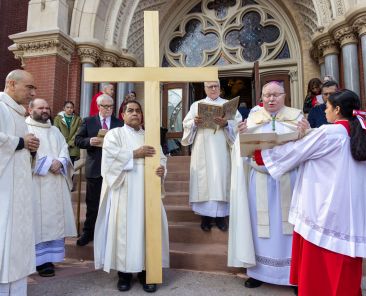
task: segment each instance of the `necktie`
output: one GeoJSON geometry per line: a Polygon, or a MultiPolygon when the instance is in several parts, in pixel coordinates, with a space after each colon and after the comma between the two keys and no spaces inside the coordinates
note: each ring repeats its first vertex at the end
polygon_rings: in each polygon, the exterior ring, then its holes
{"type": "Polygon", "coordinates": [[[103,121],[102,128],[108,130],[108,127],[106,123],[106,119],[104,117],[103,121]]]}

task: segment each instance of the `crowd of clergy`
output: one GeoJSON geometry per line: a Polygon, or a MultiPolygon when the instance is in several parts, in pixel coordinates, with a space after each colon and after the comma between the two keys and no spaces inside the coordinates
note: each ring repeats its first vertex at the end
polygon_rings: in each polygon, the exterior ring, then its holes
{"type": "MultiPolygon", "coordinates": [[[[220,97],[220,81],[204,82],[205,98],[193,103],[183,122],[182,145],[191,147],[189,202],[193,212],[201,217],[201,230],[209,233],[214,225],[224,232],[228,231],[228,266],[246,268],[247,276],[245,288],[254,289],[265,283],[292,286],[296,295],[307,296],[361,296],[362,260],[366,254],[366,112],[362,111],[359,97],[351,90],[338,90],[338,84],[331,80],[321,85],[323,104],[316,114],[316,127],[308,121],[301,110],[285,106],[286,91],[280,82],[272,81],[263,85],[260,105],[253,108],[245,121],[238,111],[231,118],[215,117],[216,130],[204,127],[204,119],[199,112],[199,103],[222,106],[227,100],[220,97]],[[244,156],[240,139],[244,134],[263,134],[264,140],[249,154],[244,156]],[[285,135],[296,132],[296,139],[279,145],[268,145],[264,135],[274,134],[285,135]]],[[[86,217],[82,233],[76,243],[80,248],[94,240],[94,261],[96,269],[118,272],[117,289],[122,292],[130,290],[133,276],[135,272],[145,292],[156,292],[157,284],[147,283],[145,262],[144,159],[156,154],[154,147],[145,144],[142,107],[133,95],[121,105],[118,118],[114,117],[113,85],[106,83],[92,101],[95,114],[82,119],[74,113],[74,102],[67,101],[52,123],[50,107],[45,99],[37,98],[35,82],[31,74],[23,70],[14,70],[7,75],[4,93],[0,92],[0,201],[0,296],[27,296],[27,276],[37,271],[40,276],[51,277],[55,275],[55,264],[65,259],[65,238],[77,236],[71,198],[73,183],[74,163],[80,156],[80,149],[86,149],[85,169],[86,187],[86,217]]],[[[169,268],[169,241],[167,216],[161,201],[162,249],[162,267],[169,268]]],[[[155,172],[163,181],[167,173],[166,166],[168,159],[161,149],[160,163],[155,172]]]]}

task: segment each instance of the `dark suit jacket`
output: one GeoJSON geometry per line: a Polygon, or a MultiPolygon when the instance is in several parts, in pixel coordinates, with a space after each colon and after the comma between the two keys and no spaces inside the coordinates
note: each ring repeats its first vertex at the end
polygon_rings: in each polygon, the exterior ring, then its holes
{"type": "MultiPolygon", "coordinates": [[[[97,136],[98,132],[102,127],[100,121],[99,115],[95,116],[89,117],[84,118],[82,124],[79,129],[75,138],[75,145],[82,149],[86,149],[87,151],[85,171],[86,178],[96,178],[101,177],[101,168],[102,148],[93,146],[90,145],[90,138],[97,136]]],[[[123,124],[120,120],[113,116],[111,118],[110,129],[123,126],[123,124]]]]}

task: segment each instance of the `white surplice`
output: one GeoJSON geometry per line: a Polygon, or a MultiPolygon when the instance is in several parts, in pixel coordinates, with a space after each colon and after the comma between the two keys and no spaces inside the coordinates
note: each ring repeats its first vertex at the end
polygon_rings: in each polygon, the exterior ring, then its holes
{"type": "MultiPolygon", "coordinates": [[[[286,185],[282,184],[270,176],[264,167],[257,167],[249,157],[246,161],[251,167],[249,175],[249,200],[251,224],[254,242],[256,262],[256,266],[247,269],[247,275],[267,283],[285,285],[289,285],[289,276],[291,259],[292,237],[292,229],[288,229],[287,234],[284,230],[284,224],[287,224],[288,208],[286,207],[284,212],[282,203],[284,200],[282,194],[286,189],[289,193],[287,198],[290,199],[296,176],[296,166],[288,173],[286,185]],[[264,223],[259,218],[263,214],[258,207],[259,204],[263,209],[263,202],[266,209],[265,220],[269,223],[264,223]],[[260,200],[259,196],[266,195],[266,199],[260,200]],[[288,185],[290,188],[282,188],[288,185]]],[[[275,122],[273,123],[271,115],[263,108],[249,115],[247,123],[249,128],[257,127],[253,132],[260,133],[272,132],[274,127],[278,134],[292,132],[288,125],[294,126],[303,116],[300,110],[285,107],[277,113],[275,122]]],[[[288,199],[287,203],[291,203],[288,199]]]]}
{"type": "Polygon", "coordinates": [[[0,93],[0,189],[0,198],[1,202],[0,211],[0,284],[7,284],[22,279],[35,271],[35,258],[33,218],[31,156],[27,149],[15,150],[19,142],[19,137],[23,137],[28,133],[25,121],[25,109],[19,105],[9,96],[5,93],[0,93]]]}
{"type": "MultiPolygon", "coordinates": [[[[126,125],[122,127],[110,130],[104,138],[101,172],[103,181],[100,205],[94,233],[94,249],[95,267],[108,272],[112,269],[124,272],[139,272],[145,269],[145,227],[144,194],[144,158],[134,159],[132,151],[144,145],[144,130],[137,131],[126,125]]],[[[167,218],[162,203],[162,267],[169,267],[169,243],[167,218]]],[[[166,158],[161,150],[161,165],[166,166],[166,158]]]]}
{"type": "Polygon", "coordinates": [[[286,172],[298,166],[298,174],[293,193],[289,221],[295,226],[294,230],[306,240],[320,247],[345,255],[353,257],[366,257],[366,162],[355,161],[350,152],[350,139],[346,129],[340,124],[324,125],[316,129],[299,141],[290,143],[267,150],[262,151],[263,160],[270,174],[277,179],[286,172]]]}
{"type": "Polygon", "coordinates": [[[243,119],[237,110],[235,120],[228,120],[228,127],[216,129],[198,128],[194,123],[194,118],[198,113],[198,103],[201,102],[218,105],[222,105],[228,101],[219,97],[214,101],[207,97],[204,99],[193,103],[183,122],[184,133],[181,144],[187,146],[193,144],[192,149],[190,168],[190,189],[189,200],[194,211],[199,214],[213,217],[229,215],[230,180],[231,168],[231,148],[235,140],[237,133],[237,124],[243,119]]]}
{"type": "Polygon", "coordinates": [[[37,161],[33,173],[33,182],[34,198],[33,202],[35,226],[35,234],[36,244],[69,237],[76,236],[76,232],[75,221],[72,207],[70,191],[72,187],[72,183],[71,179],[73,172],[73,167],[69,157],[68,146],[60,130],[49,123],[41,123],[34,120],[30,117],[27,117],[26,122],[28,126],[28,131],[40,139],[40,145],[37,151],[37,161]],[[62,163],[61,174],[52,174],[49,169],[54,159],[58,160],[62,163]]]}
{"type": "Polygon", "coordinates": [[[232,160],[230,199],[230,215],[228,239],[228,266],[249,268],[255,265],[255,255],[249,209],[246,176],[247,172],[244,170],[243,161],[240,154],[240,142],[238,136],[234,144],[231,155],[232,160]]]}

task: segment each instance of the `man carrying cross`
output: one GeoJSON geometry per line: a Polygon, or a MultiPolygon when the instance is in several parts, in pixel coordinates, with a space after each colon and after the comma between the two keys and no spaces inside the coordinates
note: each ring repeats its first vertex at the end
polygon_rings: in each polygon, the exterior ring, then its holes
{"type": "MultiPolygon", "coordinates": [[[[151,157],[156,153],[154,148],[144,144],[144,131],[141,127],[142,121],[142,110],[140,104],[134,100],[128,102],[124,107],[122,115],[125,123],[123,127],[114,129],[107,133],[103,146],[101,172],[103,179],[101,202],[95,230],[95,238],[94,253],[96,268],[103,268],[107,273],[111,269],[118,270],[119,279],[117,287],[120,291],[128,291],[131,286],[132,273],[138,272],[138,277],[145,292],[156,292],[156,284],[147,284],[145,268],[145,225],[144,202],[145,198],[144,187],[144,161],[146,157],[151,157]]],[[[168,227],[166,214],[161,202],[162,238],[162,267],[169,267],[169,250],[168,227]]],[[[163,179],[165,172],[166,158],[161,151],[160,165],[156,170],[156,174],[163,179]]]]}

